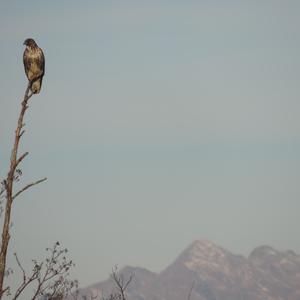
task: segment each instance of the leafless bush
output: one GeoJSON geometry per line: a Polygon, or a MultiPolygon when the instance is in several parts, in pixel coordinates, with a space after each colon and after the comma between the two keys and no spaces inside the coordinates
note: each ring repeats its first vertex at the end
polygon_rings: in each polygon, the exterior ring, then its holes
{"type": "MultiPolygon", "coordinates": [[[[32,260],[33,265],[31,272],[26,272],[19,259],[16,253],[14,254],[18,267],[22,274],[22,281],[11,298],[13,300],[17,299],[29,286],[33,287],[34,294],[33,292],[32,300],[39,299],[43,296],[47,299],[51,300],[63,298],[70,294],[75,292],[78,288],[78,282],[75,280],[69,280],[69,274],[70,268],[74,266],[74,262],[66,257],[68,250],[61,248],[59,242],[56,242],[52,248],[46,248],[47,256],[43,261],[32,260]]],[[[8,294],[11,294],[10,290],[8,294]]]]}

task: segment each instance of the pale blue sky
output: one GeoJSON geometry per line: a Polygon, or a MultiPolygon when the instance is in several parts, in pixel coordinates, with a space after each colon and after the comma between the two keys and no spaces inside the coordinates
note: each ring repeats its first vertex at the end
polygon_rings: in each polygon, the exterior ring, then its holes
{"type": "Polygon", "coordinates": [[[299,227],[300,129],[300,58],[300,1],[159,1],[0,1],[1,70],[0,75],[1,100],[0,119],[0,173],[5,174],[20,103],[26,84],[22,63],[23,41],[32,36],[44,50],[46,58],[46,71],[41,94],[33,98],[26,119],[27,132],[22,141],[22,149],[31,153],[23,165],[24,182],[47,176],[48,181],[24,194],[15,204],[13,217],[14,223],[10,250],[19,252],[24,261],[39,256],[43,249],[57,239],[67,246],[77,265],[75,273],[84,286],[105,278],[115,264],[144,266],[154,271],[160,270],[170,263],[182,249],[195,239],[206,238],[237,253],[248,254],[252,248],[261,244],[269,244],[281,249],[291,248],[300,253],[299,227]]]}

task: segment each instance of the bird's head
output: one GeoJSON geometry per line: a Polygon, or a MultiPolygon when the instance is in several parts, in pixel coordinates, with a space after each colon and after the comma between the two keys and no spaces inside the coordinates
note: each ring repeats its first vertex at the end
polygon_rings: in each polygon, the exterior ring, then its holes
{"type": "Polygon", "coordinates": [[[28,47],[37,47],[37,45],[35,41],[31,38],[29,38],[25,40],[23,44],[27,46],[28,47]]]}

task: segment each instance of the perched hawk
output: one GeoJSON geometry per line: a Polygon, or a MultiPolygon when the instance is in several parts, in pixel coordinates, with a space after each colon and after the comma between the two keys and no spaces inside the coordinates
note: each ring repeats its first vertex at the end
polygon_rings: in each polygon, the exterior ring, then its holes
{"type": "Polygon", "coordinates": [[[23,54],[23,60],[25,72],[30,83],[30,90],[35,94],[40,92],[41,87],[45,69],[45,60],[44,55],[42,49],[41,50],[33,39],[30,38],[25,40],[24,45],[26,45],[26,48],[23,54]]]}

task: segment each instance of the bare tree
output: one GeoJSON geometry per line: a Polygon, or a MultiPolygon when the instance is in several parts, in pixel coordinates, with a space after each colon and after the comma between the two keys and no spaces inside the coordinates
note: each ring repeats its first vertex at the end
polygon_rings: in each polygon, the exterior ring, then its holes
{"type": "Polygon", "coordinates": [[[45,248],[48,254],[46,258],[40,262],[32,260],[33,264],[32,271],[28,274],[25,270],[16,253],[15,257],[19,268],[22,274],[22,280],[11,299],[16,300],[24,291],[29,286],[33,287],[34,292],[31,300],[35,300],[44,295],[48,300],[61,299],[74,292],[78,289],[78,282],[75,280],[69,280],[69,269],[74,266],[74,263],[66,258],[67,249],[61,249],[59,242],[56,242],[52,248],[45,248]]]}
{"type": "MultiPolygon", "coordinates": [[[[117,297],[112,299],[114,299],[126,300],[125,296],[125,292],[127,288],[131,282],[134,277],[134,274],[130,274],[129,278],[125,280],[124,275],[119,273],[117,266],[113,268],[112,272],[111,277],[114,281],[116,285],[117,292],[114,294],[113,292],[110,296],[110,297],[114,297],[114,295],[117,295],[117,297]]],[[[111,300],[111,298],[109,298],[110,300],[111,300]]]]}
{"type": "Polygon", "coordinates": [[[25,92],[24,99],[23,99],[15,133],[14,144],[11,153],[10,164],[8,173],[6,179],[3,180],[2,185],[1,194],[4,194],[5,202],[4,217],[2,234],[0,254],[0,300],[3,294],[9,287],[4,287],[4,280],[6,268],[7,251],[9,243],[10,237],[11,213],[13,202],[18,196],[31,187],[40,183],[46,180],[46,178],[44,178],[28,184],[15,193],[14,192],[14,182],[19,179],[22,174],[21,170],[18,168],[23,159],[30,153],[26,152],[18,156],[18,153],[20,140],[24,133],[25,132],[24,127],[25,125],[23,121],[24,119],[25,113],[28,108],[28,102],[34,93],[30,93],[30,89],[31,83],[29,82],[25,92]]]}
{"type": "Polygon", "coordinates": [[[101,294],[97,293],[95,296],[95,293],[91,293],[88,295],[81,295],[82,299],[85,300],[126,300],[125,293],[126,290],[134,277],[134,274],[130,274],[128,278],[125,279],[123,274],[119,273],[117,265],[112,270],[110,277],[113,281],[114,285],[114,287],[108,296],[103,296],[102,292],[101,294]]]}
{"type": "Polygon", "coordinates": [[[29,101],[34,93],[30,92],[32,82],[28,82],[22,103],[15,132],[14,141],[11,153],[9,168],[6,178],[0,184],[0,217],[4,215],[0,251],[0,300],[5,293],[11,300],[15,300],[21,296],[27,287],[33,287],[33,293],[31,300],[39,299],[42,295],[46,300],[57,300],[64,299],[67,295],[71,295],[76,300],[78,295],[78,281],[74,280],[69,280],[69,269],[74,266],[74,263],[66,257],[67,249],[61,249],[59,242],[56,242],[52,248],[45,248],[48,254],[44,260],[40,262],[36,260],[32,260],[33,266],[30,272],[26,271],[16,253],[14,254],[17,266],[23,276],[20,284],[13,293],[9,286],[4,287],[4,279],[6,275],[12,273],[10,269],[6,266],[7,255],[10,238],[11,216],[12,209],[15,199],[28,189],[40,183],[44,182],[47,178],[43,178],[25,185],[20,190],[14,191],[14,182],[19,181],[22,174],[20,164],[29,153],[25,152],[20,155],[18,153],[20,141],[25,131],[24,117],[29,105],[29,101]]]}

